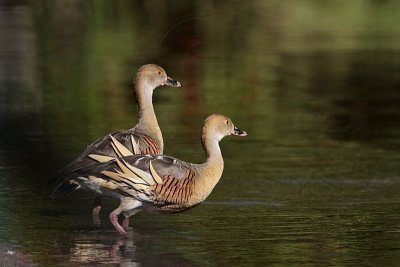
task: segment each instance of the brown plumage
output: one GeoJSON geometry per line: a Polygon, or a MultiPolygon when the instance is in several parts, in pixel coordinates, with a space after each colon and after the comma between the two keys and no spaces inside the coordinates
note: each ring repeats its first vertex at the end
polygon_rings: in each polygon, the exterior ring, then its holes
{"type": "Polygon", "coordinates": [[[112,161],[85,166],[69,174],[69,178],[64,182],[77,184],[81,187],[108,195],[120,199],[120,206],[110,214],[110,220],[121,235],[127,232],[118,222],[118,215],[122,213],[128,217],[142,210],[149,210],[163,212],[182,212],[199,204],[205,200],[219,180],[222,174],[224,165],[219,143],[222,138],[228,135],[245,136],[246,133],[235,127],[228,117],[221,115],[211,115],[205,121],[202,131],[202,142],[207,158],[206,162],[202,164],[194,164],[185,162],[169,156],[159,155],[134,155],[118,158],[112,161]]]}

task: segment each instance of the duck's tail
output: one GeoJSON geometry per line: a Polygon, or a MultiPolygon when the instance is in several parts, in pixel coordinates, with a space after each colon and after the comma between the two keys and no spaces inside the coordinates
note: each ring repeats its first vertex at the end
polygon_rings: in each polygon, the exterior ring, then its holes
{"type": "Polygon", "coordinates": [[[74,191],[80,187],[80,184],[74,180],[65,179],[65,180],[60,183],[54,190],[50,196],[51,200],[55,200],[59,199],[65,195],[70,193],[74,191]]]}

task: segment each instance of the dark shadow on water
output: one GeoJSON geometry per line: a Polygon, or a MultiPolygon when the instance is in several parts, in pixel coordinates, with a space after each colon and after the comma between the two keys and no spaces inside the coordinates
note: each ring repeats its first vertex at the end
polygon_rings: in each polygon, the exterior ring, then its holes
{"type": "Polygon", "coordinates": [[[340,97],[333,103],[335,107],[335,112],[330,115],[331,120],[330,132],[334,138],[341,140],[353,140],[365,143],[374,143],[387,149],[398,149],[400,144],[395,140],[399,133],[400,117],[400,79],[395,73],[400,67],[400,62],[391,60],[400,56],[399,51],[387,50],[373,50],[359,51],[345,55],[351,60],[348,73],[344,82],[349,88],[341,88],[340,97]]]}

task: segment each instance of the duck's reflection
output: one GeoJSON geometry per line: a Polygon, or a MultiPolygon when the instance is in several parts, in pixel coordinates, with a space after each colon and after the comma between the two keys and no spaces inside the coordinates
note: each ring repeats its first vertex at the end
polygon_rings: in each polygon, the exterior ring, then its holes
{"type": "Polygon", "coordinates": [[[117,236],[117,240],[110,250],[110,254],[111,258],[120,262],[125,258],[129,258],[131,259],[135,258],[137,253],[137,249],[134,243],[133,238],[126,238],[122,236],[117,236]]]}
{"type": "Polygon", "coordinates": [[[142,235],[130,228],[127,236],[116,236],[114,232],[89,232],[84,234],[80,233],[70,249],[70,261],[88,266],[104,263],[117,263],[123,266],[199,266],[181,255],[177,253],[158,253],[152,254],[148,247],[145,242],[148,237],[147,235],[142,235]]]}

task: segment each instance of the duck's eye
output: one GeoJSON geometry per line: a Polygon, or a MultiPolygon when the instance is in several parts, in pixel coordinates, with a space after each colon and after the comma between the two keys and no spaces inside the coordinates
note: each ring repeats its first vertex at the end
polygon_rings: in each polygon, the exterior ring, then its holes
{"type": "Polygon", "coordinates": [[[229,125],[229,121],[227,119],[226,124],[229,125]]]}
{"type": "Polygon", "coordinates": [[[156,72],[160,75],[161,75],[161,71],[156,72]]]}

